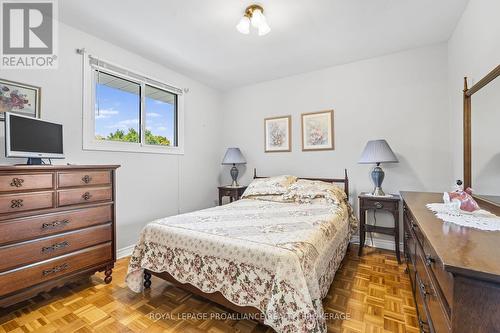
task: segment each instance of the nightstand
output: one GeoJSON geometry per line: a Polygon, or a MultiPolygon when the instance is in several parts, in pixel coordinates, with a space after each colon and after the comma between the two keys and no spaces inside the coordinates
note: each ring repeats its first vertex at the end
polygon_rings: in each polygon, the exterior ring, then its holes
{"type": "Polygon", "coordinates": [[[219,193],[219,205],[222,205],[222,200],[224,196],[229,196],[230,198],[230,202],[234,201],[239,200],[244,191],[246,190],[247,186],[239,186],[235,187],[228,185],[226,186],[220,186],[218,187],[219,193]]]}
{"type": "Polygon", "coordinates": [[[399,217],[400,195],[394,195],[385,197],[368,195],[368,193],[362,193],[358,196],[359,200],[359,214],[360,218],[359,237],[359,251],[358,255],[361,256],[365,241],[365,232],[373,232],[390,235],[394,236],[396,255],[399,264],[401,262],[400,254],[399,225],[399,217]],[[394,218],[394,227],[384,227],[366,224],[366,212],[369,210],[384,210],[392,214],[394,218]]]}

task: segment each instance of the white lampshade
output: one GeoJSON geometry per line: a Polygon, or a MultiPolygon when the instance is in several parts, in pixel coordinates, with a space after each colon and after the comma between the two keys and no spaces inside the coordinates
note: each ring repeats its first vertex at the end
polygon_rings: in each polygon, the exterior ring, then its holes
{"type": "Polygon", "coordinates": [[[222,163],[223,165],[238,164],[246,164],[246,161],[239,148],[228,148],[223,159],[222,163]]]}
{"type": "Polygon", "coordinates": [[[271,29],[267,23],[267,22],[264,17],[264,20],[262,21],[261,22],[258,28],[258,35],[261,36],[268,34],[271,30],[271,29]]]}
{"type": "Polygon", "coordinates": [[[251,22],[253,27],[254,26],[255,28],[259,28],[263,20],[265,20],[265,18],[261,10],[259,9],[255,9],[252,13],[251,22]]]}
{"type": "Polygon", "coordinates": [[[239,22],[236,27],[239,32],[243,34],[249,34],[250,30],[250,20],[247,16],[243,16],[239,22]]]}
{"type": "Polygon", "coordinates": [[[362,164],[383,163],[397,163],[398,159],[390,147],[386,140],[380,139],[382,140],[376,140],[368,141],[358,162],[358,163],[362,164]]]}

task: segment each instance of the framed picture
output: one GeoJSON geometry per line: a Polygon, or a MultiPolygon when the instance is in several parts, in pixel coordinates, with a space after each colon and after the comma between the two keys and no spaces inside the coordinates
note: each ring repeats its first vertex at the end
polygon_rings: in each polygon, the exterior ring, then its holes
{"type": "Polygon", "coordinates": [[[291,152],[291,116],[282,116],[278,117],[268,118],[264,119],[265,135],[265,152],[291,152]]]}
{"type": "Polygon", "coordinates": [[[334,113],[332,109],[327,111],[323,111],[310,113],[302,113],[302,150],[305,151],[334,150],[334,123],[333,119],[334,113]]]}
{"type": "Polygon", "coordinates": [[[5,119],[4,112],[13,112],[32,117],[40,118],[40,98],[41,88],[39,87],[29,85],[0,79],[0,122],[5,119]]]}

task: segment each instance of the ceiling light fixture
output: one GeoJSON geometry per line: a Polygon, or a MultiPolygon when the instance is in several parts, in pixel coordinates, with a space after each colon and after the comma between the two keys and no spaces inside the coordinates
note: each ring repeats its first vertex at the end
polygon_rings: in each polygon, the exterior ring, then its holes
{"type": "Polygon", "coordinates": [[[240,20],[236,27],[239,32],[243,34],[250,34],[250,25],[258,29],[258,35],[261,36],[268,34],[271,30],[264,15],[264,10],[261,6],[253,4],[247,7],[244,15],[240,20]]]}

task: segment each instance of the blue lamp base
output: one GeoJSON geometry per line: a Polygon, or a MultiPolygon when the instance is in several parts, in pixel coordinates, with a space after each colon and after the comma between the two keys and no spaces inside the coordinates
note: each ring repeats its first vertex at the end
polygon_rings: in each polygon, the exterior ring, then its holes
{"type": "Polygon", "coordinates": [[[385,174],[381,167],[377,164],[377,166],[372,170],[371,177],[375,187],[373,192],[372,195],[375,196],[385,196],[385,194],[383,190],[382,189],[382,183],[384,179],[385,175],[385,174]]]}
{"type": "Polygon", "coordinates": [[[234,163],[230,171],[230,173],[232,178],[232,182],[231,186],[233,187],[237,187],[240,185],[237,182],[237,180],[239,172],[235,164],[234,163]]]}

